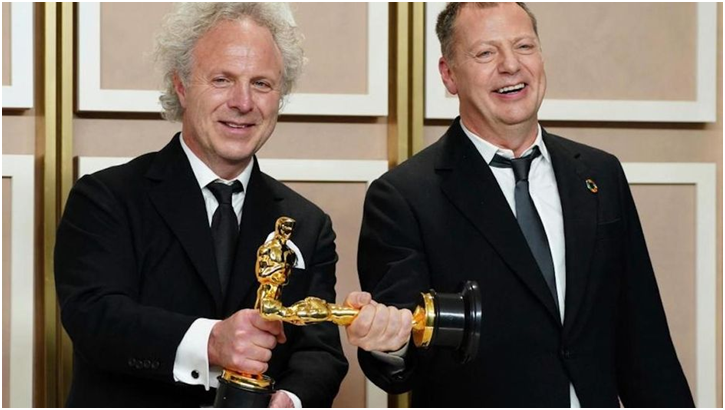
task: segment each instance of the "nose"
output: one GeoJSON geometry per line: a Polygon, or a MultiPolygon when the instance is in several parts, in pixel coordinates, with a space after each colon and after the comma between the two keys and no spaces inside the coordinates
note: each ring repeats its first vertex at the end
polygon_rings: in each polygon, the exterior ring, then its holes
{"type": "Polygon", "coordinates": [[[250,112],[253,108],[253,91],[251,85],[239,83],[230,89],[230,93],[227,102],[228,107],[236,110],[243,114],[250,112]]]}
{"type": "Polygon", "coordinates": [[[521,65],[517,55],[514,51],[510,49],[505,49],[500,53],[501,59],[499,66],[499,73],[513,74],[517,73],[521,69],[521,65]]]}

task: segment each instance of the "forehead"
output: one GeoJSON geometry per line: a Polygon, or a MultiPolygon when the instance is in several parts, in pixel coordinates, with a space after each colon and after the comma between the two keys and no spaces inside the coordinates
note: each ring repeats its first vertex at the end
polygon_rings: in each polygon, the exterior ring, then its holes
{"type": "Polygon", "coordinates": [[[470,5],[463,7],[459,12],[454,27],[456,39],[463,47],[479,41],[492,41],[512,39],[527,36],[536,37],[532,22],[527,12],[515,3],[499,3],[489,7],[481,7],[470,5]]]}
{"type": "Polygon", "coordinates": [[[220,63],[252,65],[274,69],[281,69],[282,61],[281,54],[269,29],[258,24],[247,17],[246,19],[235,21],[224,20],[219,22],[200,38],[194,47],[193,53],[195,62],[201,67],[220,64],[220,63]]]}

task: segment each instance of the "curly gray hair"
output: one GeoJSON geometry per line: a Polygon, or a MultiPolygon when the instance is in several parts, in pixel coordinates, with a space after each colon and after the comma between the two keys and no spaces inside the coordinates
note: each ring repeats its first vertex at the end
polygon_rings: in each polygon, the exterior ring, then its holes
{"type": "Polygon", "coordinates": [[[269,29],[281,53],[283,61],[283,77],[281,93],[282,98],[289,94],[302,71],[305,60],[301,44],[303,37],[294,23],[291,13],[286,4],[274,3],[182,3],[177,5],[175,10],[166,17],[160,31],[157,35],[154,56],[163,74],[164,89],[160,98],[164,118],[171,121],[181,121],[183,114],[183,109],[174,88],[173,78],[177,73],[182,83],[187,84],[190,76],[193,60],[193,50],[198,40],[218,23],[222,20],[236,21],[248,18],[263,27],[269,29]]]}

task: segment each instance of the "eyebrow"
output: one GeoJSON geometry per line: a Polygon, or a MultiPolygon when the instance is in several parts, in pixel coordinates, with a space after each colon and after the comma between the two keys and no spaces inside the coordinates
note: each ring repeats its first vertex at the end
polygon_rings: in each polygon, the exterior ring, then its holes
{"type": "MultiPolygon", "coordinates": [[[[472,47],[476,47],[482,45],[496,45],[501,43],[503,41],[497,40],[480,40],[475,42],[470,46],[472,47]]],[[[537,37],[534,35],[524,35],[516,37],[515,37],[512,42],[514,43],[518,42],[522,40],[530,40],[537,41],[537,37]]]]}

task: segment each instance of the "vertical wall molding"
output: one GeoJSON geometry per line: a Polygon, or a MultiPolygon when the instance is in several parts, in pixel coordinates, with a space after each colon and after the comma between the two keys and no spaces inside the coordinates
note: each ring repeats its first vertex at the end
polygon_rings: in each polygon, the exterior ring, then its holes
{"type": "Polygon", "coordinates": [[[58,7],[57,3],[42,3],[37,5],[42,11],[39,36],[41,53],[39,58],[41,83],[39,87],[36,122],[36,186],[39,192],[37,205],[40,209],[36,227],[40,232],[39,239],[38,266],[41,278],[39,282],[40,304],[42,308],[37,310],[40,317],[36,322],[43,327],[37,332],[35,342],[38,346],[39,357],[37,357],[39,370],[35,382],[35,388],[38,393],[34,407],[60,407],[57,385],[58,374],[57,349],[58,312],[53,271],[53,251],[57,221],[57,127],[58,123],[57,76],[57,31],[58,7]]]}
{"type": "MultiPolygon", "coordinates": [[[[75,79],[74,70],[74,2],[62,2],[60,6],[60,14],[58,32],[59,60],[56,77],[60,79],[58,86],[59,99],[58,112],[59,124],[58,128],[59,134],[57,148],[57,195],[56,204],[58,212],[56,226],[64,209],[73,181],[73,130],[74,96],[75,79]]],[[[58,317],[56,327],[57,354],[58,372],[57,386],[58,390],[58,406],[64,406],[70,389],[72,377],[72,342],[63,328],[58,317]]]]}

